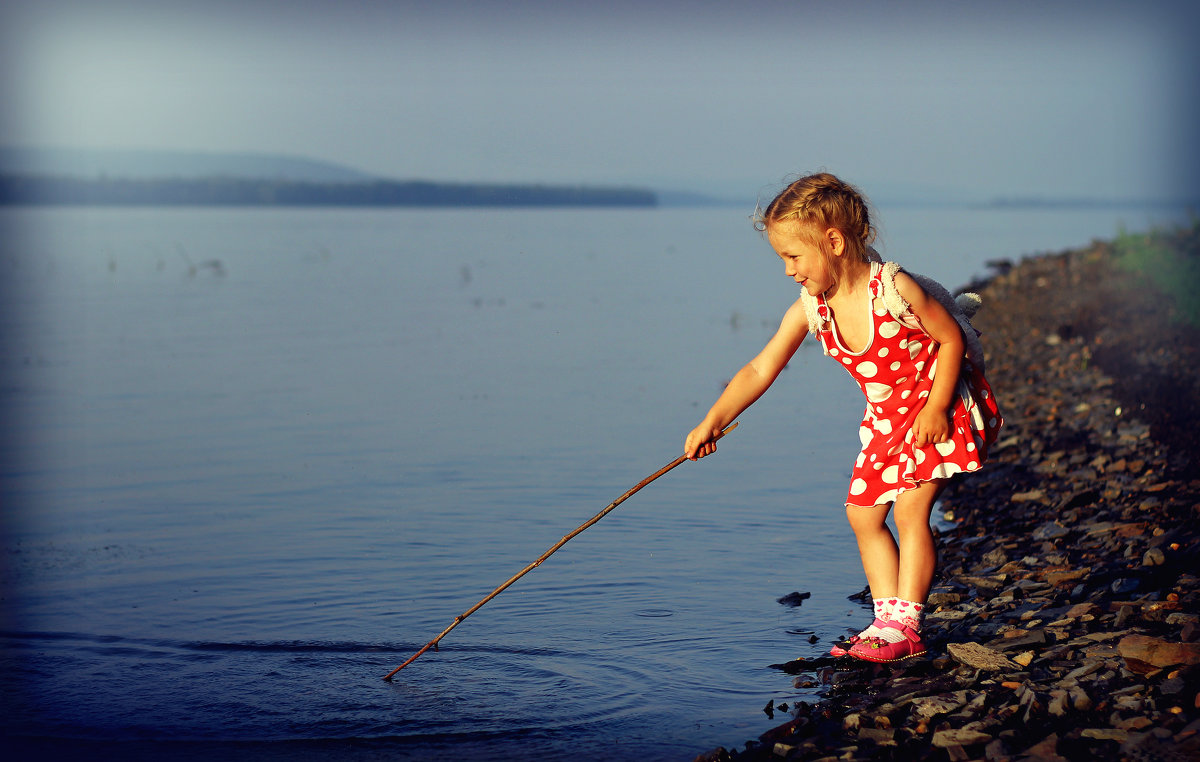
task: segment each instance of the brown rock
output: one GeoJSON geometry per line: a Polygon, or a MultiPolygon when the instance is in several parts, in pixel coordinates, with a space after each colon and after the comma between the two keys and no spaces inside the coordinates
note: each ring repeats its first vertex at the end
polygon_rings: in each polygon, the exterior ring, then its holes
{"type": "Polygon", "coordinates": [[[1080,735],[1084,738],[1100,740],[1108,740],[1121,742],[1125,742],[1128,738],[1128,733],[1127,731],[1110,728],[1083,729],[1080,735]]]}
{"type": "Polygon", "coordinates": [[[1019,502],[1040,501],[1045,498],[1045,490],[1037,489],[1027,491],[1014,493],[1010,499],[1013,502],[1019,502]]]}
{"type": "Polygon", "coordinates": [[[1138,731],[1142,730],[1153,725],[1153,721],[1149,718],[1144,716],[1136,716],[1117,723],[1116,727],[1121,730],[1127,731],[1131,730],[1138,731]]]}
{"type": "Polygon", "coordinates": [[[1093,703],[1089,695],[1081,688],[1076,687],[1069,690],[1069,695],[1075,710],[1083,712],[1088,711],[1093,707],[1093,703]]]}
{"type": "Polygon", "coordinates": [[[1059,689],[1051,691],[1051,697],[1048,705],[1047,710],[1052,716],[1060,717],[1066,714],[1068,703],[1068,691],[1059,689]]]}
{"type": "Polygon", "coordinates": [[[1145,673],[1154,669],[1175,665],[1189,665],[1200,664],[1200,644],[1192,643],[1176,643],[1149,636],[1135,634],[1126,636],[1118,643],[1118,650],[1131,671],[1145,673]]]}
{"type": "Polygon", "coordinates": [[[1036,760],[1044,760],[1048,762],[1055,762],[1066,759],[1057,753],[1058,737],[1057,733],[1053,733],[1041,741],[1030,748],[1025,752],[1024,757],[1036,760]]]}
{"type": "Polygon", "coordinates": [[[1066,585],[1088,576],[1089,570],[1078,570],[1049,572],[1045,576],[1045,581],[1050,584],[1057,587],[1066,585]]]}
{"type": "Polygon", "coordinates": [[[1073,605],[1065,614],[1065,618],[1072,619],[1077,619],[1089,614],[1094,615],[1100,612],[1100,607],[1090,601],[1073,605]]]}

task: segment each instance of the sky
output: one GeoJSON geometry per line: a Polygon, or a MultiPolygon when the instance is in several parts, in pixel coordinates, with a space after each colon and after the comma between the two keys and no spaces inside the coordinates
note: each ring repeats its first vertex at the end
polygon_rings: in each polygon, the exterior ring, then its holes
{"type": "Polygon", "coordinates": [[[385,177],[458,181],[632,184],[737,197],[754,194],[792,174],[827,168],[859,184],[872,195],[1016,196],[1130,198],[1200,198],[1199,54],[1194,43],[1200,4],[1175,2],[829,2],[527,1],[376,2],[299,0],[176,2],[42,0],[36,3],[5,2],[0,11],[0,145],[277,153],[331,161],[385,177]]]}

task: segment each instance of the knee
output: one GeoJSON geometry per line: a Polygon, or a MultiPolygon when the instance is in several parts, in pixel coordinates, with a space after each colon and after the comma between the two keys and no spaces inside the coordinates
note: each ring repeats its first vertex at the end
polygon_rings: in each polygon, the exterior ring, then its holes
{"type": "Polygon", "coordinates": [[[854,506],[847,505],[846,510],[847,518],[854,533],[879,531],[886,528],[886,521],[889,505],[868,507],[854,506]]]}
{"type": "Polygon", "coordinates": [[[895,521],[897,531],[903,534],[913,532],[931,532],[930,524],[931,514],[930,510],[921,506],[914,506],[910,505],[902,508],[898,506],[895,512],[895,521]]]}

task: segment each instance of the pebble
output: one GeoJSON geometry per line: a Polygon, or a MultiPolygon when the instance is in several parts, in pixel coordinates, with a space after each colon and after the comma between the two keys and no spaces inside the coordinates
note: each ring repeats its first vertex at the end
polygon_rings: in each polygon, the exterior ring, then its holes
{"type": "Polygon", "coordinates": [[[888,666],[827,657],[828,644],[813,644],[813,658],[780,666],[816,691],[818,700],[792,702],[791,719],[735,753],[720,749],[696,757],[714,762],[780,760],[993,760],[1200,759],[1200,515],[1200,373],[1200,331],[1170,327],[1162,317],[1170,302],[1123,287],[1128,276],[1113,272],[1107,245],[1025,259],[970,290],[980,292],[985,304],[974,321],[987,351],[988,373],[1007,423],[985,469],[951,485],[938,508],[952,525],[938,530],[939,563],[923,632],[930,655],[888,666]]]}

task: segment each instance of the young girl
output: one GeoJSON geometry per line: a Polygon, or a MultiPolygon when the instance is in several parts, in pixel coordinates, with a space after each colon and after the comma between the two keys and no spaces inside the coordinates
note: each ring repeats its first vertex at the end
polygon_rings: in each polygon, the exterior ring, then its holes
{"type": "Polygon", "coordinates": [[[718,434],[768,389],[810,332],[815,333],[826,355],[840,363],[862,387],[868,403],[859,431],[862,448],[855,463],[846,500],[847,515],[855,535],[874,604],[875,618],[871,626],[832,649],[832,653],[877,662],[893,662],[925,653],[920,634],[922,617],[937,558],[929,519],[934,502],[952,474],[980,469],[1003,421],[983,372],[982,350],[965,317],[939,286],[883,262],[869,245],[875,239],[865,200],[854,187],[824,172],[791,182],[754,222],[784,263],[785,273],[803,288],[765,348],[737,373],[700,424],[686,437],[685,454],[693,460],[714,453],[718,434]],[[884,522],[893,507],[899,543],[884,522]]]}

